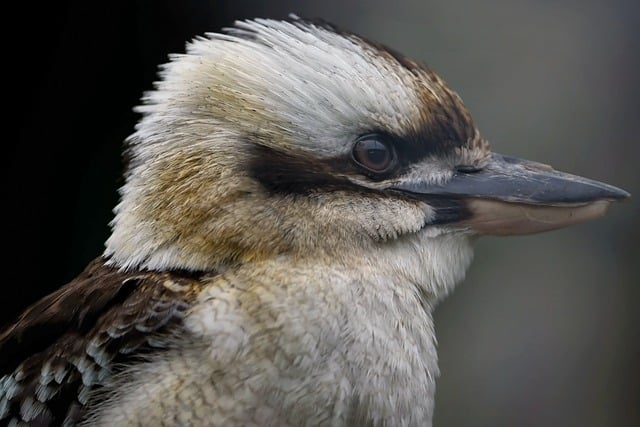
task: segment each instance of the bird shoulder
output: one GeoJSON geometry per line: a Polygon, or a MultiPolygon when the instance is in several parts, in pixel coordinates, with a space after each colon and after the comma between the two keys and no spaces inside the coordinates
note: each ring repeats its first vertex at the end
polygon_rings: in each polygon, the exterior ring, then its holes
{"type": "Polygon", "coordinates": [[[148,353],[162,351],[167,345],[166,337],[179,331],[186,311],[199,291],[199,275],[182,271],[163,272],[141,271],[123,271],[108,265],[106,258],[100,257],[89,264],[79,276],[66,285],[27,308],[15,322],[0,330],[0,421],[13,421],[48,425],[72,422],[80,419],[91,394],[104,385],[120,366],[125,366],[148,353]]]}

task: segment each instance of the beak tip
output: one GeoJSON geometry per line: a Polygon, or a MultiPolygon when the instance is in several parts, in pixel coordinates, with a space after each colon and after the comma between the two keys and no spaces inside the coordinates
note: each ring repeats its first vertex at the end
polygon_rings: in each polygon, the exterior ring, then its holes
{"type": "Polygon", "coordinates": [[[630,199],[631,198],[631,194],[630,193],[623,190],[622,189],[622,193],[623,193],[620,198],[620,200],[630,199]]]}
{"type": "Polygon", "coordinates": [[[608,186],[610,187],[608,193],[605,198],[608,199],[613,202],[623,201],[627,199],[631,198],[631,194],[628,192],[617,187],[612,186],[608,186]]]}

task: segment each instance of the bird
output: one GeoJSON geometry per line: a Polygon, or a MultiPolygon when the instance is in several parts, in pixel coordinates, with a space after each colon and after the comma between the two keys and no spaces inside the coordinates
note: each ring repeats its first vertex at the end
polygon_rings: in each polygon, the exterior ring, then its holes
{"type": "Polygon", "coordinates": [[[429,67],[379,43],[320,20],[307,20],[293,15],[286,19],[246,19],[216,33],[207,33],[188,42],[184,53],[171,55],[153,89],[142,96],[139,122],[126,143],[127,166],[105,249],[77,278],[32,305],[0,331],[0,421],[9,425],[358,426],[431,426],[438,366],[433,310],[463,279],[473,257],[473,243],[481,235],[519,235],[548,231],[599,218],[613,202],[629,198],[628,192],[610,185],[555,170],[548,165],[492,152],[457,93],[429,67]]]}

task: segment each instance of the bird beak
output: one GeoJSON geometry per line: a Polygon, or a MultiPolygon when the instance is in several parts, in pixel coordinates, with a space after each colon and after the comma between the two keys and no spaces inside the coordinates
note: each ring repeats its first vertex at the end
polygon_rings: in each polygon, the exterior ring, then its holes
{"type": "Polygon", "coordinates": [[[493,153],[489,162],[483,169],[469,172],[459,171],[447,182],[441,185],[430,185],[418,182],[402,184],[393,188],[427,201],[436,201],[436,216],[440,205],[450,210],[457,209],[456,223],[481,234],[502,235],[529,234],[551,230],[590,220],[602,216],[611,202],[626,199],[631,194],[613,186],[578,176],[556,171],[548,165],[493,153]]]}

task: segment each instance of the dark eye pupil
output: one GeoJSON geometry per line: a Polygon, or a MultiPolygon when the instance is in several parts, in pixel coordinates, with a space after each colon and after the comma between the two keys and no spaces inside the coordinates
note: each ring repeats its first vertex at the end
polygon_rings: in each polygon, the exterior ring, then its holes
{"type": "Polygon", "coordinates": [[[368,138],[364,138],[358,141],[357,141],[353,151],[353,154],[355,161],[365,168],[374,172],[383,172],[387,170],[393,161],[393,154],[391,148],[386,144],[378,139],[368,138]]]}
{"type": "Polygon", "coordinates": [[[378,142],[373,142],[377,146],[367,148],[367,156],[370,163],[377,164],[384,164],[389,154],[387,149],[383,145],[378,142]]]}

